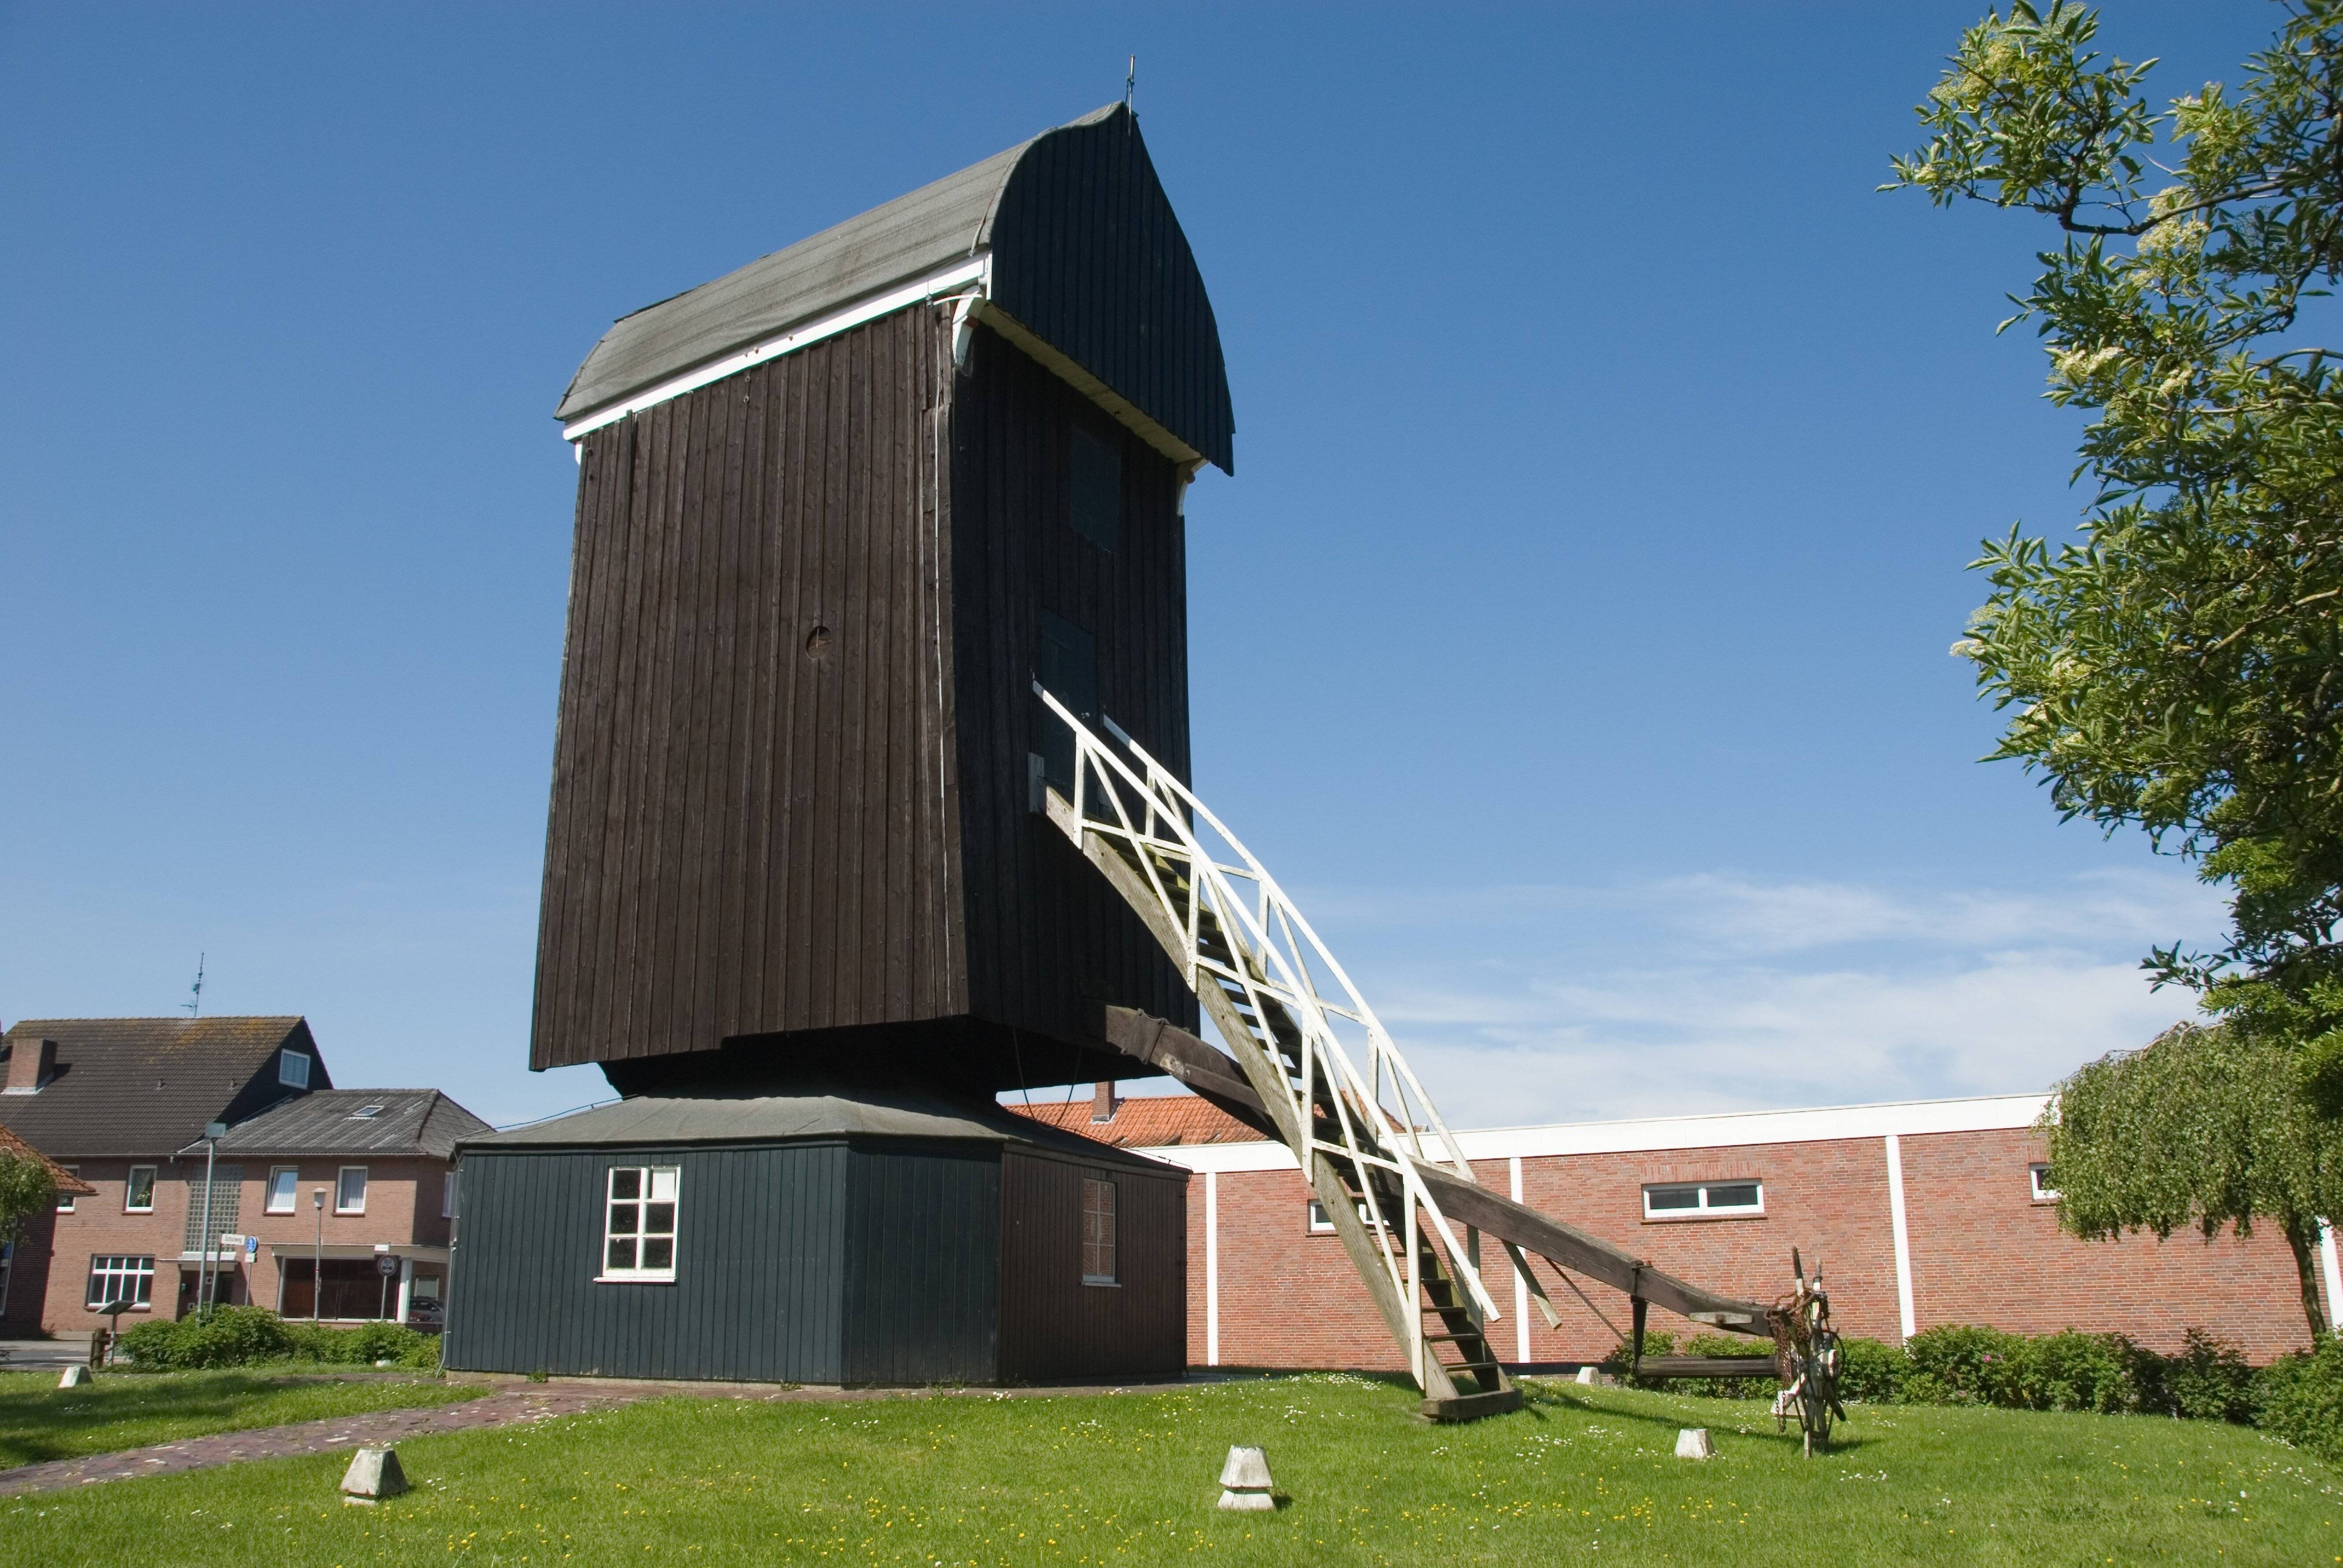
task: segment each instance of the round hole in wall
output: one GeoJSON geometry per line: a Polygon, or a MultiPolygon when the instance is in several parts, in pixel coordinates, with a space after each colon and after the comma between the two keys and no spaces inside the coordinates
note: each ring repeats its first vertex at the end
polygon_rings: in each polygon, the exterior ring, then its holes
{"type": "Polygon", "coordinates": [[[804,646],[806,655],[809,658],[818,658],[827,651],[832,634],[826,625],[817,625],[807,636],[804,646]]]}

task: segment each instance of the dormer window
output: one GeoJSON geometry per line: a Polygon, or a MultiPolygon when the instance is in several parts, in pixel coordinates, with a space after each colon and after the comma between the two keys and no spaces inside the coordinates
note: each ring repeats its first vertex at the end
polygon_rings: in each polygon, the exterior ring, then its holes
{"type": "Polygon", "coordinates": [[[306,1053],[291,1050],[284,1050],[279,1052],[278,1081],[281,1085],[297,1090],[307,1090],[309,1084],[310,1071],[310,1058],[306,1053]]]}

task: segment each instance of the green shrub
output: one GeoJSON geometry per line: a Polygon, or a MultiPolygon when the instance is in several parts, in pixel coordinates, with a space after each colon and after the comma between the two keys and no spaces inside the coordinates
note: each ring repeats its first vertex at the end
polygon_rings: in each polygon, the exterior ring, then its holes
{"type": "Polygon", "coordinates": [[[2127,1337],[2115,1334],[2090,1334],[2069,1330],[2055,1334],[2019,1341],[2011,1357],[2011,1376],[1995,1391],[1994,1402],[2031,1409],[2113,1413],[2139,1408],[2139,1386],[2136,1373],[2142,1353],[2127,1337]]]}
{"type": "Polygon", "coordinates": [[[1941,1325],[1912,1336],[1904,1347],[1908,1364],[1902,1389],[1906,1402],[1941,1405],[2011,1404],[2022,1402],[2017,1392],[2023,1376],[2016,1361],[2026,1342],[2019,1336],[1994,1329],[1967,1325],[1941,1325]]]}
{"type": "Polygon", "coordinates": [[[1848,1337],[1841,1340],[1841,1393],[1844,1400],[1871,1403],[1892,1403],[1901,1401],[1909,1362],[1902,1349],[1878,1341],[1848,1337]]]}
{"type": "Polygon", "coordinates": [[[349,1330],[287,1320],[259,1307],[222,1307],[196,1318],[148,1322],[126,1332],[119,1342],[123,1351],[140,1370],[206,1370],[285,1361],[308,1361],[335,1364],[368,1365],[384,1359],[406,1368],[436,1370],[439,1363],[439,1339],[388,1322],[368,1322],[349,1330]]]}
{"type": "Polygon", "coordinates": [[[2142,1409],[2189,1418],[2251,1423],[2256,1407],[2256,1373],[2238,1347],[2193,1327],[2187,1331],[2180,1355],[2164,1358],[2142,1352],[2142,1409]]]}
{"type": "Polygon", "coordinates": [[[2323,1336],[2314,1352],[2283,1357],[2255,1374],[2253,1392],[2257,1425],[2295,1445],[2337,1463],[2343,1463],[2343,1337],[2323,1336]]]}

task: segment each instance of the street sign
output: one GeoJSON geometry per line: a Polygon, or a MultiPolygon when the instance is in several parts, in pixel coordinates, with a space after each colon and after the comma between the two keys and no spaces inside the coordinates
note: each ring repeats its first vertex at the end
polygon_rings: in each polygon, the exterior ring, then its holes
{"type": "Polygon", "coordinates": [[[378,1271],[385,1276],[395,1275],[399,1270],[399,1260],[396,1255],[386,1253],[377,1256],[377,1261],[378,1271]]]}

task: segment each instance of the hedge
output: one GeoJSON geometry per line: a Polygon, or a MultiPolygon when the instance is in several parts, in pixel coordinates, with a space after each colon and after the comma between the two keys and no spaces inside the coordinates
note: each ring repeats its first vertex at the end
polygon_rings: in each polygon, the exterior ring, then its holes
{"type": "MultiPolygon", "coordinates": [[[[1851,1402],[1991,1406],[2014,1409],[2147,1414],[2249,1423],[2335,1462],[2343,1463],[2343,1338],[2323,1336],[2314,1352],[2287,1356],[2257,1370],[2236,1346],[2197,1329],[2187,1330],[2181,1352],[2167,1355],[2145,1348],[2122,1334],[2066,1332],[2032,1337],[1973,1325],[1943,1325],[1916,1334],[1901,1347],[1865,1339],[1842,1340],[1841,1394],[1851,1402]]],[[[1771,1397],[1770,1381],[1677,1379],[1664,1387],[1717,1397],[1771,1397]]],[[[1695,1354],[1754,1354],[1756,1342],[1703,1334],[1686,1347],[1695,1354]]],[[[1658,1331],[1645,1335],[1646,1355],[1671,1353],[1673,1337],[1658,1331]]],[[[1627,1359],[1624,1344],[1603,1364],[1624,1374],[1627,1359]]]]}
{"type": "Polygon", "coordinates": [[[181,1321],[150,1321],[123,1333],[120,1349],[140,1371],[213,1369],[287,1361],[366,1365],[386,1359],[404,1368],[436,1370],[439,1365],[439,1338],[388,1322],[368,1322],[348,1330],[284,1319],[262,1307],[230,1306],[181,1321]]]}

